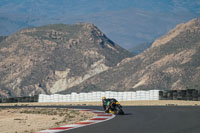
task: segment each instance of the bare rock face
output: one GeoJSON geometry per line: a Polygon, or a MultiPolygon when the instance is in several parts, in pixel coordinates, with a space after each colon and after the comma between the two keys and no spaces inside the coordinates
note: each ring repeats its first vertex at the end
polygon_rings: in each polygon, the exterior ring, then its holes
{"type": "MultiPolygon", "coordinates": [[[[158,39],[153,43],[152,47],[148,49],[142,53],[136,56],[129,58],[124,59],[114,67],[95,76],[87,80],[80,84],[67,90],[75,91],[73,90],[82,91],[87,90],[91,88],[99,90],[103,89],[106,90],[117,90],[121,91],[128,90],[132,90],[167,89],[188,89],[186,88],[195,89],[200,89],[200,19],[194,19],[186,23],[177,25],[175,28],[166,35],[158,39]]],[[[66,93],[65,91],[60,93],[66,93]]]]}
{"type": "Polygon", "coordinates": [[[97,27],[92,24],[81,24],[69,25],[60,24],[50,25],[35,28],[25,29],[7,37],[0,42],[0,92],[1,96],[17,96],[32,95],[41,93],[50,94],[66,90],[81,83],[95,75],[107,70],[113,67],[123,59],[132,56],[129,52],[123,49],[106,37],[97,27]]]}

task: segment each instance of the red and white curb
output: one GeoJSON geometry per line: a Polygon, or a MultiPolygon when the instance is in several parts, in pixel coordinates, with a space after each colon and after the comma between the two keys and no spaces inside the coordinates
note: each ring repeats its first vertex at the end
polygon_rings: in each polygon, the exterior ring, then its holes
{"type": "Polygon", "coordinates": [[[54,133],[64,131],[73,129],[81,127],[90,125],[106,121],[111,119],[115,117],[115,115],[108,113],[106,113],[103,111],[88,109],[77,109],[81,111],[86,111],[91,112],[96,114],[96,116],[88,120],[82,121],[72,124],[64,125],[60,127],[54,128],[49,129],[36,132],[37,133],[54,133]]]}

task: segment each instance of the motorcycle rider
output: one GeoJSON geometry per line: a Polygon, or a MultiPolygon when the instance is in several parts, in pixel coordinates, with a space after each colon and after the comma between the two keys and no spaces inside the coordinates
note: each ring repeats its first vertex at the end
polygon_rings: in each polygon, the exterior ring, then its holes
{"type": "Polygon", "coordinates": [[[106,97],[102,97],[102,101],[104,110],[106,113],[109,113],[109,109],[114,110],[115,106],[114,105],[116,104],[113,104],[117,101],[114,99],[107,99],[106,97]]]}
{"type": "Polygon", "coordinates": [[[103,108],[106,113],[106,110],[108,99],[105,98],[107,97],[102,97],[103,108]]]}

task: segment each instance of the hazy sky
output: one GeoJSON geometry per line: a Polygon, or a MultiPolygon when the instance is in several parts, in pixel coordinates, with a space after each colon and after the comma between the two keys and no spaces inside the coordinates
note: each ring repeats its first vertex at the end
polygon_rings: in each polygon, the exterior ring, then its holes
{"type": "Polygon", "coordinates": [[[0,0],[0,35],[7,35],[17,31],[22,28],[37,26],[53,23],[63,23],[68,24],[80,22],[89,22],[93,23],[99,27],[109,38],[116,42],[123,47],[128,49],[138,44],[146,42],[151,42],[155,39],[165,34],[177,24],[183,22],[185,22],[193,18],[200,16],[200,0],[0,0]]]}

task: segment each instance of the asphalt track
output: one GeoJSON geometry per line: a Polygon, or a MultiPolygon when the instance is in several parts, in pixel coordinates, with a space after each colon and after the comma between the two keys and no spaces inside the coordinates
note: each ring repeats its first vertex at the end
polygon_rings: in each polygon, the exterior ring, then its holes
{"type": "MultiPolygon", "coordinates": [[[[121,116],[117,116],[113,119],[105,122],[79,128],[61,132],[59,133],[200,133],[200,107],[196,106],[184,107],[186,106],[162,106],[156,107],[152,106],[144,107],[137,106],[137,107],[132,106],[123,107],[123,108],[126,114],[121,116]]],[[[96,106],[64,106],[60,107],[56,106],[59,108],[78,108],[102,110],[102,107],[96,106]]]]}
{"type": "MultiPolygon", "coordinates": [[[[60,133],[200,133],[200,107],[182,107],[172,106],[168,107],[162,106],[164,107],[124,107],[124,111],[126,112],[126,115],[120,116],[118,116],[111,120],[101,123],[71,130],[62,132],[60,133]]],[[[101,107],[100,107],[89,107],[87,108],[103,110],[102,109],[101,107]]]]}

